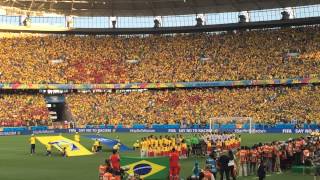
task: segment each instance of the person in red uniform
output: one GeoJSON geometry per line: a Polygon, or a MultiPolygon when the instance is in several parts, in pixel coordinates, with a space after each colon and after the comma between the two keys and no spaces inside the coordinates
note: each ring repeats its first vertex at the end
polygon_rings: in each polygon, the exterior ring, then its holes
{"type": "Polygon", "coordinates": [[[116,175],[120,175],[120,157],[117,151],[117,150],[114,149],[113,152],[112,156],[111,154],[109,158],[111,167],[113,171],[113,174],[116,175]]]}
{"type": "Polygon", "coordinates": [[[180,169],[179,158],[179,153],[174,149],[176,148],[173,148],[171,153],[169,154],[170,166],[170,180],[178,180],[179,178],[180,169]]]}

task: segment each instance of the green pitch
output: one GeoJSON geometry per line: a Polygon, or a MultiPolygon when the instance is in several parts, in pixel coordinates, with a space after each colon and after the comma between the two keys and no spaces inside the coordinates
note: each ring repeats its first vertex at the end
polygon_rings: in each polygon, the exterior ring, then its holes
{"type": "MultiPolygon", "coordinates": [[[[108,157],[111,151],[105,148],[103,153],[100,153],[90,156],[65,158],[61,157],[59,152],[54,150],[52,157],[45,157],[45,147],[38,142],[36,146],[36,154],[32,156],[29,153],[30,149],[28,141],[29,136],[11,136],[9,137],[0,137],[0,180],[80,180],[98,180],[98,166],[103,163],[104,159],[108,157]]],[[[274,140],[286,140],[291,137],[297,137],[302,135],[282,134],[242,134],[242,145],[251,145],[260,142],[270,142],[274,140]]],[[[149,135],[148,133],[106,133],[101,135],[111,138],[118,136],[124,144],[131,146],[136,140],[149,135]]],[[[266,179],[275,180],[313,180],[312,176],[298,174],[294,174],[290,172],[286,172],[280,175],[272,174],[266,179]]],[[[191,175],[191,171],[196,158],[191,158],[186,160],[181,160],[181,176],[184,177],[191,175]]],[[[90,150],[93,143],[94,142],[83,137],[81,139],[81,143],[90,150]]],[[[121,153],[121,155],[130,156],[139,156],[139,151],[127,153],[121,153]]],[[[204,159],[199,158],[198,159],[202,168],[204,165],[204,159]]],[[[241,180],[248,179],[258,179],[255,177],[248,177],[244,178],[237,178],[241,180]]],[[[73,135],[69,134],[63,134],[65,137],[73,139],[73,135]]]]}

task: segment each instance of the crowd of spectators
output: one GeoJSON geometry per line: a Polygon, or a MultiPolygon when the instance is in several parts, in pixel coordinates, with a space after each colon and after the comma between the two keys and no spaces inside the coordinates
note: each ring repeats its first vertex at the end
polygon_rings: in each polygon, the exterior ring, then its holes
{"type": "Polygon", "coordinates": [[[212,34],[201,33],[184,35],[165,35],[133,36],[129,37],[119,36],[24,36],[1,37],[0,42],[0,81],[8,83],[18,82],[23,83],[116,83],[139,82],[175,82],[229,80],[286,78],[307,76],[320,74],[320,62],[319,58],[320,38],[319,27],[303,27],[305,28],[279,29],[212,34]]]}
{"type": "Polygon", "coordinates": [[[150,125],[155,123],[164,124],[182,123],[187,124],[200,123],[204,122],[209,123],[210,118],[217,117],[251,117],[256,122],[267,123],[299,121],[306,122],[313,122],[320,119],[320,90],[319,86],[309,85],[304,86],[284,87],[269,87],[227,88],[195,89],[165,90],[161,91],[157,90],[152,90],[140,92],[98,93],[80,93],[68,94],[66,97],[67,103],[76,121],[80,124],[91,124],[95,125],[104,124],[108,124],[130,126],[134,124],[148,124],[150,125]]]}
{"type": "Polygon", "coordinates": [[[14,94],[0,94],[0,127],[13,126],[21,126],[25,125],[32,126],[43,124],[49,121],[49,112],[46,105],[43,95],[14,94]]]}
{"type": "MultiPolygon", "coordinates": [[[[287,78],[313,76],[320,76],[320,41],[319,26],[309,27],[220,33],[208,33],[165,35],[133,36],[128,37],[120,36],[54,36],[24,35],[0,36],[0,83],[122,83],[145,82],[176,82],[259,79],[287,78]]],[[[206,122],[213,117],[251,117],[258,122],[292,121],[293,120],[312,121],[320,119],[319,86],[267,87],[192,89],[186,90],[153,90],[141,92],[119,93],[105,93],[71,94],[67,96],[67,102],[78,124],[116,124],[131,125],[135,123],[149,124],[158,123],[170,124],[181,122],[188,124],[206,122]]],[[[1,106],[0,119],[2,126],[16,119],[20,124],[42,120],[48,120],[48,111],[45,106],[43,97],[39,95],[2,95],[0,100],[1,106]]]]}

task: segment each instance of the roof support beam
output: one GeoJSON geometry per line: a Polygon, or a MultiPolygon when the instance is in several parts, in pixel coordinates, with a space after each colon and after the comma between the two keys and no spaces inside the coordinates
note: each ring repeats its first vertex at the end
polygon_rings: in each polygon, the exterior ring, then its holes
{"type": "Polygon", "coordinates": [[[74,9],[74,0],[72,0],[70,11],[70,13],[71,15],[74,9]]]}
{"type": "Polygon", "coordinates": [[[194,7],[198,7],[198,6],[195,0],[191,0],[191,6],[192,4],[191,9],[193,10],[194,14],[197,14],[201,12],[197,12],[199,11],[194,7]]]}
{"type": "Polygon", "coordinates": [[[232,0],[231,3],[232,8],[237,12],[240,12],[241,10],[241,8],[240,10],[238,4],[242,4],[237,0],[232,0]]]}
{"type": "Polygon", "coordinates": [[[156,11],[155,13],[155,8],[153,2],[149,2],[149,3],[153,16],[157,16],[156,11]]]}
{"type": "Polygon", "coordinates": [[[221,0],[0,0],[0,6],[3,6],[7,8],[18,8],[22,10],[31,11],[39,10],[43,11],[56,12],[67,15],[72,13],[78,16],[84,15],[107,16],[158,16],[181,15],[204,13],[214,13],[248,10],[259,10],[269,8],[280,8],[311,5],[319,4],[319,0],[293,0],[289,1],[281,0],[250,0],[252,1],[238,0],[227,1],[221,0]],[[98,11],[95,9],[104,9],[98,11]]]}
{"type": "Polygon", "coordinates": [[[28,11],[31,11],[32,9],[32,5],[33,7],[34,0],[32,0],[30,3],[30,5],[28,9],[28,11]]]}
{"type": "Polygon", "coordinates": [[[253,1],[254,5],[259,9],[257,10],[261,10],[262,9],[258,2],[256,1],[258,0],[255,0],[253,1]]]}

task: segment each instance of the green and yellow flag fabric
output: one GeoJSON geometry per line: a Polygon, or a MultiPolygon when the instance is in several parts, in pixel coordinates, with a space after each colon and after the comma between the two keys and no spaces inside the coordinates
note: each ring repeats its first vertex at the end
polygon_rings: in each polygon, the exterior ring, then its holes
{"type": "Polygon", "coordinates": [[[125,166],[129,168],[128,173],[131,175],[139,175],[141,179],[148,180],[163,180],[168,178],[169,176],[169,159],[168,157],[150,158],[137,158],[125,157],[121,157],[121,166],[125,166]]]}
{"type": "Polygon", "coordinates": [[[66,138],[62,136],[40,136],[36,138],[38,141],[46,146],[46,145],[50,144],[54,147],[58,149],[59,151],[63,151],[63,148],[66,148],[66,152],[67,156],[81,156],[86,155],[90,155],[94,154],[92,153],[79,143],[66,138]]]}

